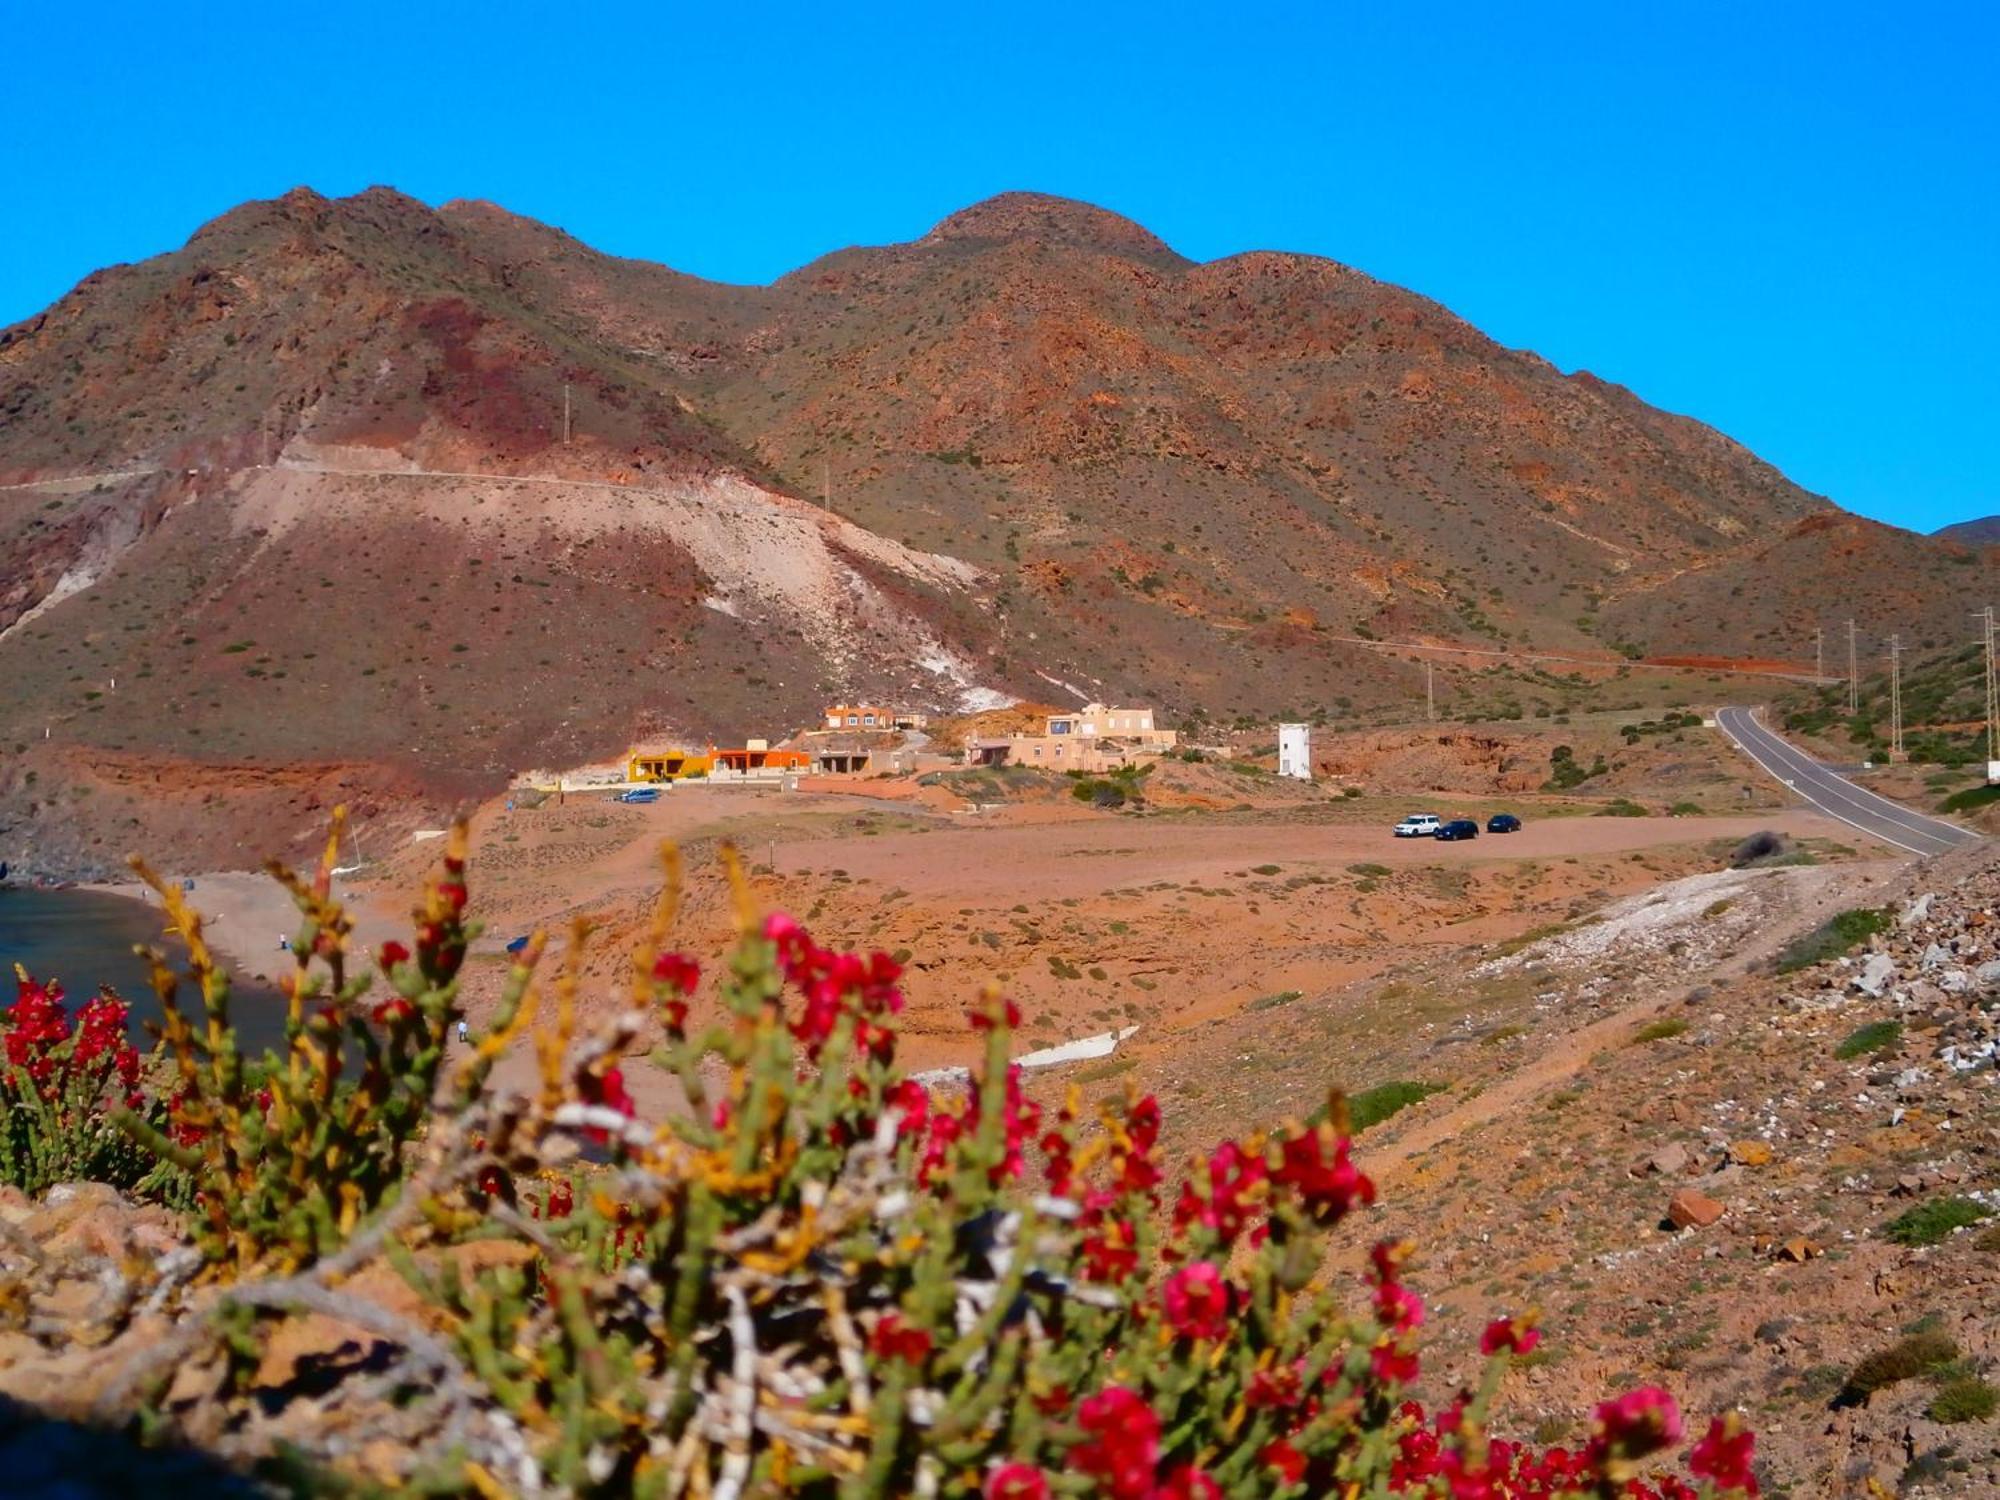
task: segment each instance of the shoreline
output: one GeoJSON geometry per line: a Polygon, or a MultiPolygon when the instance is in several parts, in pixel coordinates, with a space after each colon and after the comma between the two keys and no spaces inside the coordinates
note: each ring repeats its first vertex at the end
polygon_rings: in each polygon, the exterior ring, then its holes
{"type": "MultiPolygon", "coordinates": [[[[191,902],[201,917],[204,940],[234,977],[275,987],[292,966],[289,952],[280,943],[281,936],[288,941],[298,930],[299,912],[289,892],[263,871],[222,871],[192,874],[191,902]]],[[[380,943],[397,936],[407,926],[378,909],[370,894],[337,884],[354,925],[348,940],[357,957],[369,962],[380,943]]],[[[78,882],[75,887],[136,902],[164,918],[159,895],[140,881],[78,882]]]]}

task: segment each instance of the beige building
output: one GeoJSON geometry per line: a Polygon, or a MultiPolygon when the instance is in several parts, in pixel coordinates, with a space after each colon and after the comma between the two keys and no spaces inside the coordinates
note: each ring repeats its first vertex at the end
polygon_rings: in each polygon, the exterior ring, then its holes
{"type": "Polygon", "coordinates": [[[1070,735],[1080,738],[1116,739],[1137,746],[1144,746],[1157,750],[1171,749],[1177,742],[1177,732],[1155,729],[1154,712],[1150,707],[1112,707],[1101,704],[1090,704],[1078,712],[1049,716],[1045,729],[1046,737],[1070,735]]]}
{"type": "Polygon", "coordinates": [[[1177,732],[1155,728],[1153,709],[1092,704],[1080,711],[1048,716],[1043,734],[972,740],[965,751],[968,764],[1029,766],[1057,771],[1102,772],[1160,755],[1177,745],[1177,732]]]}

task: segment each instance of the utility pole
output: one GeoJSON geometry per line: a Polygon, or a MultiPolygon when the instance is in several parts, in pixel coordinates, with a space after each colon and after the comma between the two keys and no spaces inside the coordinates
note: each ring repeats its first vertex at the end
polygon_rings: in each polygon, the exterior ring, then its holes
{"type": "Polygon", "coordinates": [[[1858,665],[1856,641],[1856,622],[1850,618],[1845,624],[1848,640],[1848,686],[1847,711],[1850,717],[1858,713],[1858,665]]]}
{"type": "Polygon", "coordinates": [[[1823,629],[1816,626],[1812,636],[1815,650],[1815,678],[1823,681],[1825,675],[1823,659],[1823,629]]]}
{"type": "Polygon", "coordinates": [[[1434,664],[1427,658],[1425,662],[1427,711],[1427,720],[1434,722],[1436,717],[1434,686],[1434,664]]]}
{"type": "Polygon", "coordinates": [[[563,388],[563,444],[568,445],[571,440],[571,387],[569,382],[565,382],[563,388]]]}
{"type": "Polygon", "coordinates": [[[2000,678],[1996,678],[1995,647],[1995,613],[1992,606],[1988,606],[1974,617],[1981,621],[1984,668],[1988,751],[1986,773],[1986,780],[1989,785],[2000,781],[2000,678]]]}
{"type": "Polygon", "coordinates": [[[830,488],[830,459],[823,459],[823,510],[830,513],[831,509],[830,488]]]}
{"type": "Polygon", "coordinates": [[[1893,764],[1904,760],[1903,726],[1900,693],[1900,635],[1891,635],[1889,649],[1891,700],[1891,726],[1890,759],[1893,764]]]}

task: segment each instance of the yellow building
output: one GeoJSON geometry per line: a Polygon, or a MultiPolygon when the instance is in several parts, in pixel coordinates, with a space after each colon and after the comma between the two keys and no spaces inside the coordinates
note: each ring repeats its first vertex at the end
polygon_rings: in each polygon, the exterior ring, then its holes
{"type": "Polygon", "coordinates": [[[631,782],[669,782],[709,775],[714,765],[714,754],[690,752],[677,749],[635,749],[628,754],[627,780],[631,782]]]}

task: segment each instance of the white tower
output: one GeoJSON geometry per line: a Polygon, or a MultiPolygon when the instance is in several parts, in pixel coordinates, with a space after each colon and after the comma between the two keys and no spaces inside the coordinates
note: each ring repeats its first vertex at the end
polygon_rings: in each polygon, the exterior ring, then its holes
{"type": "Polygon", "coordinates": [[[1278,727],[1278,772],[1280,776],[1310,781],[1313,777],[1310,743],[1310,727],[1303,723],[1280,723],[1278,727]]]}

